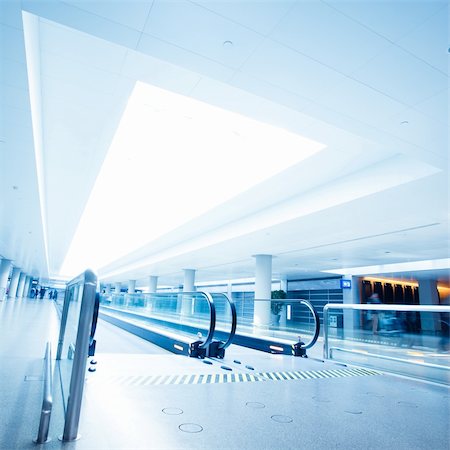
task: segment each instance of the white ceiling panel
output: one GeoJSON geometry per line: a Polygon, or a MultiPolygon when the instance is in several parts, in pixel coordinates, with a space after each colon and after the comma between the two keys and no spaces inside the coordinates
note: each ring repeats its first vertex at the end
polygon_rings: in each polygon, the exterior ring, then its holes
{"type": "Polygon", "coordinates": [[[251,93],[260,97],[269,99],[276,103],[281,104],[298,111],[302,111],[307,110],[314,103],[311,99],[292,91],[285,84],[284,86],[279,83],[275,84],[270,80],[260,78],[265,76],[265,72],[260,73],[249,66],[249,70],[247,72],[247,67],[244,67],[244,71],[240,70],[235,72],[229,84],[240,89],[251,93]]]}
{"type": "Polygon", "coordinates": [[[363,67],[354,72],[352,76],[364,83],[407,105],[411,106],[447,88],[448,86],[448,78],[440,72],[432,67],[397,47],[391,46],[387,51],[374,58],[363,67]]]}
{"type": "Polygon", "coordinates": [[[383,125],[383,129],[404,140],[413,144],[421,147],[427,151],[439,154],[444,158],[448,158],[448,146],[437,146],[432,143],[440,142],[442,143],[447,140],[448,126],[439,121],[432,119],[413,109],[406,109],[399,114],[385,118],[383,125]]]}
{"type": "Polygon", "coordinates": [[[308,98],[314,98],[314,101],[318,103],[327,104],[328,92],[336,82],[338,82],[345,77],[341,74],[299,53],[273,41],[266,41],[252,55],[241,69],[241,71],[268,81],[273,84],[283,87],[290,91],[303,95],[308,98]]]}
{"type": "Polygon", "coordinates": [[[2,59],[1,63],[0,78],[0,83],[5,85],[23,89],[27,89],[28,78],[26,65],[24,63],[8,60],[2,59]]]}
{"type": "Polygon", "coordinates": [[[266,1],[254,0],[250,1],[234,0],[194,0],[193,2],[220,15],[236,22],[264,35],[269,34],[281,19],[289,12],[297,0],[288,0],[266,1]]]}
{"type": "Polygon", "coordinates": [[[84,10],[95,15],[103,17],[113,22],[141,31],[145,24],[153,2],[149,2],[128,0],[126,2],[112,1],[104,1],[88,0],[76,1],[68,0],[67,3],[76,7],[84,10]]]}
{"type": "Polygon", "coordinates": [[[359,1],[333,0],[324,0],[331,6],[342,12],[383,36],[395,42],[399,39],[415,29],[422,23],[445,6],[447,0],[404,0],[388,1],[368,0],[363,2],[359,1]]]}
{"type": "Polygon", "coordinates": [[[129,50],[122,70],[122,75],[134,80],[138,80],[164,88],[168,88],[173,91],[178,93],[189,94],[201,78],[199,74],[179,67],[162,60],[140,53],[136,51],[129,50]]]}
{"type": "Polygon", "coordinates": [[[22,0],[22,7],[24,10],[41,17],[92,35],[130,48],[135,48],[139,40],[141,33],[131,28],[104,18],[100,16],[58,0],[37,2],[30,0],[22,0]]]}
{"type": "Polygon", "coordinates": [[[127,89],[130,80],[119,75],[86,65],[81,64],[50,52],[46,53],[41,56],[42,74],[46,78],[62,85],[66,85],[68,90],[73,89],[73,90],[86,91],[77,99],[73,99],[77,103],[86,103],[83,97],[87,98],[89,103],[93,103],[96,97],[109,96],[127,89]]]}
{"type": "Polygon", "coordinates": [[[262,36],[250,30],[195,4],[187,2],[164,2],[156,0],[144,30],[145,33],[163,40],[192,52],[212,59],[230,67],[237,68],[243,63],[262,40],[262,36]],[[223,45],[227,41],[231,41],[230,45],[223,45]]]}
{"type": "Polygon", "coordinates": [[[432,118],[439,121],[444,125],[448,125],[449,121],[449,90],[447,89],[413,106],[415,109],[432,118]]]}
{"type": "MultiPolygon", "coordinates": [[[[103,71],[108,71],[116,73],[120,73],[125,57],[127,49],[102,39],[93,39],[91,35],[85,34],[67,27],[55,24],[46,20],[41,20],[40,33],[40,44],[50,52],[55,55],[64,57],[67,60],[71,60],[90,67],[99,68],[103,71]]],[[[74,73],[78,75],[78,71],[74,73]]]]}
{"type": "Polygon", "coordinates": [[[0,101],[3,106],[10,107],[20,109],[24,111],[27,111],[29,107],[29,96],[28,91],[20,88],[15,87],[2,84],[0,87],[0,101]]]}
{"type": "Polygon", "coordinates": [[[136,50],[150,56],[172,63],[190,71],[198,72],[199,74],[211,77],[215,79],[226,81],[232,76],[234,70],[217,61],[193,52],[146,34],[142,35],[136,50]]]}
{"type": "Polygon", "coordinates": [[[448,62],[449,56],[448,52],[449,38],[449,28],[448,24],[449,18],[449,11],[447,6],[427,20],[416,29],[399,40],[397,44],[448,76],[448,62]]]}
{"type": "Polygon", "coordinates": [[[20,29],[22,28],[22,17],[21,6],[19,2],[9,1],[2,1],[0,4],[0,24],[4,24],[20,29]]]}
{"type": "Polygon", "coordinates": [[[324,3],[323,2],[301,2],[295,5],[276,27],[269,37],[274,40],[284,44],[314,59],[343,73],[348,74],[361,66],[375,55],[386,49],[389,43],[386,39],[375,33],[324,3]]]}
{"type": "Polygon", "coordinates": [[[0,35],[1,57],[4,59],[11,60],[17,62],[23,62],[25,57],[24,48],[24,41],[23,32],[19,29],[6,25],[0,25],[0,35]]]}
{"type": "Polygon", "coordinates": [[[355,81],[333,70],[283,46],[272,42],[267,42],[257,50],[242,68],[243,72],[260,77],[305,97],[331,109],[369,124],[373,123],[380,115],[393,114],[403,109],[403,105],[361,83],[355,81]]]}

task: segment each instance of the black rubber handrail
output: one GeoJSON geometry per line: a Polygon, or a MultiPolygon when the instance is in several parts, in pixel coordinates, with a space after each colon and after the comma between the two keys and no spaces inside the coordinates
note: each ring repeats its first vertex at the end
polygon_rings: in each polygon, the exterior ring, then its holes
{"type": "Polygon", "coordinates": [[[255,302],[274,302],[286,304],[300,303],[306,306],[310,311],[314,319],[315,325],[315,330],[313,336],[309,342],[302,345],[302,348],[307,349],[311,348],[316,342],[319,336],[320,330],[320,320],[317,311],[313,305],[308,300],[302,299],[254,299],[255,302]]]}
{"type": "Polygon", "coordinates": [[[319,316],[316,309],[315,308],[312,304],[312,303],[304,299],[300,299],[300,303],[303,304],[309,308],[313,316],[315,323],[315,331],[311,341],[303,346],[304,349],[308,349],[312,347],[316,342],[319,336],[320,330],[320,321],[319,316]]]}
{"type": "Polygon", "coordinates": [[[212,296],[219,295],[225,297],[228,302],[229,303],[232,317],[232,320],[230,333],[228,339],[223,344],[219,345],[219,349],[224,349],[228,348],[231,344],[235,335],[237,326],[237,316],[236,307],[234,301],[227,295],[223,293],[213,293],[211,294],[212,296]]]}

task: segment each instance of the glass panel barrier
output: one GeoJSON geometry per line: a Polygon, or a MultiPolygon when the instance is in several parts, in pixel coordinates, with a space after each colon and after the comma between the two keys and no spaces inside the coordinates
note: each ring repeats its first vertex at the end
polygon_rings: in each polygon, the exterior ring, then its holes
{"type": "Polygon", "coordinates": [[[324,308],[324,358],[362,365],[368,367],[446,384],[450,384],[450,366],[449,325],[450,307],[446,306],[375,304],[354,305],[329,303],[324,308]]]}
{"type": "Polygon", "coordinates": [[[208,293],[200,292],[193,292],[153,293],[117,294],[101,295],[100,304],[107,313],[122,317],[131,322],[152,325],[161,329],[176,333],[193,341],[202,341],[201,347],[205,347],[211,342],[215,324],[215,310],[212,298],[208,293]]]}
{"type": "MultiPolygon", "coordinates": [[[[303,342],[303,348],[307,349],[313,346],[317,340],[319,334],[320,328],[319,318],[315,309],[308,301],[301,299],[278,299],[274,300],[258,299],[252,299],[253,307],[253,317],[246,317],[244,314],[240,315],[238,310],[238,320],[237,333],[241,335],[249,335],[258,338],[285,342],[290,345],[296,343],[303,342]]],[[[242,307],[242,311],[246,310],[242,307]]]]}

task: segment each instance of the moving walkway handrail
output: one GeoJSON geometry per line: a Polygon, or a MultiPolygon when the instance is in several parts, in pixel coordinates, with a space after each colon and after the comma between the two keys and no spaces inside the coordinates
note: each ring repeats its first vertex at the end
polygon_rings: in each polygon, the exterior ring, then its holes
{"type": "Polygon", "coordinates": [[[328,325],[328,312],[330,309],[347,310],[383,311],[410,312],[438,312],[443,313],[450,312],[450,306],[442,305],[408,305],[386,304],[351,304],[329,303],[324,306],[323,311],[324,337],[323,355],[325,359],[329,359],[328,325]]]}
{"type": "Polygon", "coordinates": [[[224,349],[228,348],[231,344],[235,335],[237,326],[237,316],[236,307],[234,301],[227,295],[223,293],[214,293],[211,295],[220,295],[225,297],[228,302],[229,303],[232,317],[232,321],[230,333],[228,338],[226,342],[220,345],[219,346],[220,349],[224,349]]]}
{"type": "Polygon", "coordinates": [[[177,296],[188,296],[199,295],[205,297],[207,301],[209,307],[210,313],[210,322],[209,327],[208,334],[204,342],[199,345],[200,348],[207,348],[212,341],[215,329],[216,323],[216,311],[214,302],[212,297],[209,293],[201,291],[196,291],[188,292],[184,291],[182,292],[158,293],[152,293],[142,294],[152,297],[160,297],[164,298],[177,296]]]}
{"type": "Polygon", "coordinates": [[[253,301],[258,301],[283,303],[287,304],[298,303],[305,305],[310,311],[313,317],[314,321],[314,331],[313,336],[309,342],[302,345],[302,348],[307,349],[311,348],[316,342],[319,336],[320,330],[320,320],[317,311],[313,305],[308,300],[302,299],[256,299],[253,301]]]}
{"type": "Polygon", "coordinates": [[[49,441],[48,436],[51,415],[53,403],[53,378],[52,361],[51,342],[47,342],[45,354],[44,379],[44,389],[38,434],[38,435],[34,442],[38,444],[42,444],[49,441]]]}

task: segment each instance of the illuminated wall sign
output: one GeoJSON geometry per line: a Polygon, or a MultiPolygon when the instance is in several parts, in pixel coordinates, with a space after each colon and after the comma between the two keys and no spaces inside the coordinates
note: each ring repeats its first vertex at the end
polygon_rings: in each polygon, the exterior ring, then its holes
{"type": "Polygon", "coordinates": [[[340,280],[340,285],[341,289],[351,289],[352,285],[351,284],[351,280],[343,279],[340,280]]]}

